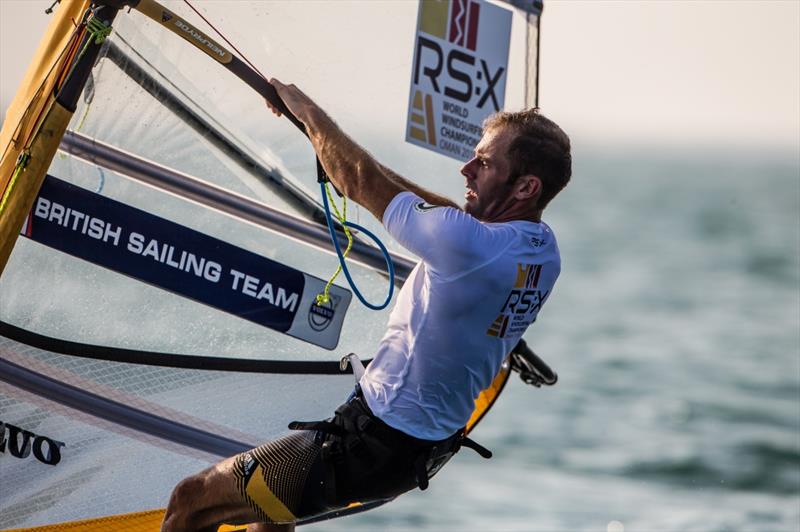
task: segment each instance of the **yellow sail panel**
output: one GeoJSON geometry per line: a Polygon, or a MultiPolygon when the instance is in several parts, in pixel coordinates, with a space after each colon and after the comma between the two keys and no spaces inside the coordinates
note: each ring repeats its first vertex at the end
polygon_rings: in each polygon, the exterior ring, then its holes
{"type": "Polygon", "coordinates": [[[469,433],[489,410],[499,396],[505,385],[511,372],[510,365],[507,361],[503,365],[490,386],[481,392],[475,402],[475,408],[466,426],[466,432],[469,433]]]}
{"type": "MultiPolygon", "coordinates": [[[[106,532],[110,531],[119,532],[159,532],[165,513],[164,509],[151,510],[133,513],[108,516],[98,518],[75,521],[30,528],[12,529],[4,532],[106,532]]],[[[222,525],[218,528],[218,532],[245,532],[246,526],[242,525],[222,525]]]]}
{"type": "Polygon", "coordinates": [[[117,515],[50,525],[39,527],[10,530],[6,532],[105,532],[112,530],[116,532],[155,532],[159,530],[164,516],[164,509],[159,509],[134,513],[117,515]]]}
{"type": "Polygon", "coordinates": [[[73,20],[80,20],[91,0],[64,0],[59,7],[34,57],[8,110],[0,135],[0,235],[0,274],[3,271],[25,216],[30,208],[72,113],[59,106],[54,107],[53,91],[70,57],[70,46],[77,38],[73,20]],[[20,159],[22,154],[26,155],[25,161],[20,159]]]}
{"type": "MultiPolygon", "coordinates": [[[[0,148],[4,162],[8,157],[15,161],[20,151],[30,140],[37,118],[41,115],[58,77],[60,64],[65,58],[62,52],[67,48],[75,28],[73,20],[79,21],[90,4],[90,0],[63,0],[54,12],[53,18],[7,111],[6,118],[0,133],[0,148]],[[16,155],[7,153],[9,149],[16,150],[16,155]]],[[[4,190],[9,176],[2,174],[0,180],[4,190]]]]}

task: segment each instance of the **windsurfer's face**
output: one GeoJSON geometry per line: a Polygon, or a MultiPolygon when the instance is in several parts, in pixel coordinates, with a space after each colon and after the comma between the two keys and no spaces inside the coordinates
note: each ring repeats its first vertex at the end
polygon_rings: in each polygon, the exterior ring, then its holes
{"type": "Polygon", "coordinates": [[[513,186],[508,183],[510,167],[507,155],[509,146],[514,137],[514,131],[510,128],[495,127],[486,130],[476,148],[474,157],[462,167],[461,173],[466,179],[466,187],[464,211],[482,221],[490,222],[501,216],[514,202],[512,194],[513,186]]]}

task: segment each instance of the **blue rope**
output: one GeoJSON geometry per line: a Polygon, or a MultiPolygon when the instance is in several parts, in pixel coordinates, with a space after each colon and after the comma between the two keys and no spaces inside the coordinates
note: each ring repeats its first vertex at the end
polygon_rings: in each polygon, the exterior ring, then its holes
{"type": "Polygon", "coordinates": [[[97,166],[97,170],[99,171],[100,180],[97,188],[96,193],[101,193],[104,187],[105,181],[105,177],[103,169],[99,166],[97,166]]]}
{"type": "Polygon", "coordinates": [[[365,234],[377,244],[385,258],[389,275],[389,290],[385,301],[380,305],[375,305],[367,301],[361,293],[351,276],[345,261],[335,230],[330,210],[324,182],[320,184],[327,224],[331,239],[333,243],[343,272],[351,288],[363,305],[373,310],[381,310],[387,307],[393,295],[395,275],[394,266],[390,255],[387,249],[377,236],[365,228],[357,224],[345,220],[344,224],[365,234]]]}

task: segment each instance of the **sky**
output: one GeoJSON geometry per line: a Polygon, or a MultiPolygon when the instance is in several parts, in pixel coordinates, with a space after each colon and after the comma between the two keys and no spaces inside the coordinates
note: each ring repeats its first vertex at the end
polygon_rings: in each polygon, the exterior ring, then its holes
{"type": "MultiPolygon", "coordinates": [[[[542,20],[540,102],[543,112],[561,124],[572,136],[598,146],[653,145],[781,150],[795,155],[800,149],[800,0],[766,1],[588,0],[546,1],[542,20]]],[[[0,0],[0,106],[3,116],[48,21],[42,13],[52,0],[0,0]]]]}
{"type": "Polygon", "coordinates": [[[542,106],[594,141],[666,143],[681,145],[704,144],[792,148],[796,151],[800,139],[800,1],[587,1],[545,2],[542,35],[542,106]]]}

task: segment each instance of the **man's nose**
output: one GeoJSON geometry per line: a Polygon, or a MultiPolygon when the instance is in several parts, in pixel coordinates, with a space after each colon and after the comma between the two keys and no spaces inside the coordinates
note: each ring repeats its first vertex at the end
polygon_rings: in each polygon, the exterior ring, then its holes
{"type": "Polygon", "coordinates": [[[477,159],[474,157],[468,161],[461,168],[460,173],[465,177],[469,178],[473,178],[474,174],[473,168],[474,164],[473,164],[477,159]]]}

